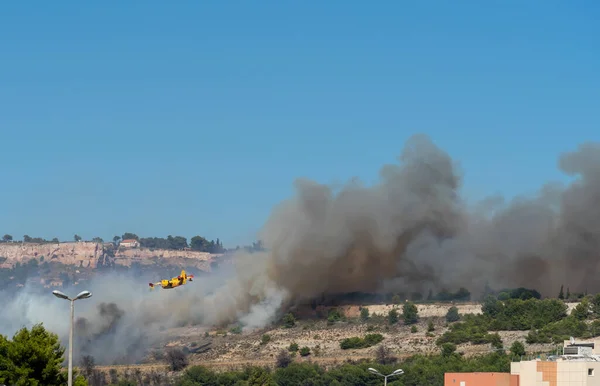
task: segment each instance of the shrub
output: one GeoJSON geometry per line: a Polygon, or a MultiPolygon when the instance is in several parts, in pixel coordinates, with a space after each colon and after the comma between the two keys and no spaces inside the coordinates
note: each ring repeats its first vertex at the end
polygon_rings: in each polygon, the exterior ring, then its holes
{"type": "Polygon", "coordinates": [[[368,308],[364,307],[361,310],[360,314],[360,318],[363,322],[368,320],[369,318],[369,312],[368,308]]]}
{"type": "Polygon", "coordinates": [[[418,310],[417,306],[412,302],[408,301],[410,302],[406,302],[403,306],[403,313],[402,315],[404,322],[406,325],[413,324],[417,323],[419,321],[418,310]]]}
{"type": "Polygon", "coordinates": [[[293,352],[297,352],[299,348],[298,344],[294,342],[290,344],[288,348],[288,351],[293,352]]]}
{"type": "Polygon", "coordinates": [[[393,355],[393,353],[391,349],[382,344],[377,349],[375,353],[375,357],[377,362],[383,365],[386,365],[391,364],[397,362],[397,357],[393,355]]]}
{"type": "Polygon", "coordinates": [[[450,325],[450,330],[446,332],[441,336],[440,336],[436,342],[439,346],[445,343],[461,344],[469,342],[475,344],[483,344],[490,343],[492,338],[489,336],[488,331],[489,322],[487,318],[471,315],[465,315],[465,320],[466,321],[450,325]]]}
{"type": "Polygon", "coordinates": [[[524,355],[525,355],[525,348],[522,342],[518,341],[516,341],[511,345],[510,349],[511,355],[512,353],[513,358],[519,358],[524,355]]]}
{"type": "Polygon", "coordinates": [[[329,309],[327,321],[328,319],[328,325],[331,325],[341,320],[345,319],[345,317],[344,313],[336,308],[329,309]]]}
{"type": "Polygon", "coordinates": [[[526,342],[529,344],[538,343],[561,343],[566,340],[571,336],[579,338],[589,338],[600,335],[600,321],[596,320],[589,325],[585,321],[579,320],[573,315],[570,315],[562,320],[552,323],[550,323],[541,328],[530,330],[526,338],[526,342]]]}
{"type": "Polygon", "coordinates": [[[460,316],[458,310],[459,309],[455,306],[453,306],[449,308],[445,318],[448,323],[451,323],[460,320],[460,316]]]}
{"type": "Polygon", "coordinates": [[[183,369],[188,366],[189,362],[187,356],[183,350],[179,348],[174,348],[166,352],[166,360],[169,367],[172,371],[179,371],[183,369]]]}
{"type": "MultiPolygon", "coordinates": [[[[600,335],[600,319],[588,325],[585,320],[591,316],[599,315],[600,296],[595,304],[595,298],[587,298],[575,309],[571,315],[567,316],[567,305],[559,299],[547,299],[539,300],[531,292],[521,291],[521,296],[528,297],[526,300],[510,298],[504,301],[499,300],[492,296],[487,296],[482,307],[483,315],[466,315],[462,317],[463,321],[450,325],[450,330],[443,334],[436,342],[440,345],[446,343],[460,344],[470,342],[474,344],[485,344],[490,343],[496,347],[502,347],[502,343],[497,334],[490,334],[489,331],[499,331],[503,330],[516,331],[530,330],[525,341],[530,344],[535,343],[560,343],[571,336],[585,338],[593,337],[600,335]]],[[[451,314],[449,309],[447,320],[451,314]]]]}
{"type": "Polygon", "coordinates": [[[265,345],[269,343],[271,340],[271,336],[267,334],[263,334],[261,338],[261,345],[265,345]]]}
{"type": "Polygon", "coordinates": [[[388,321],[390,325],[396,324],[397,323],[399,319],[398,312],[395,307],[388,312],[388,321]]]}
{"type": "Polygon", "coordinates": [[[356,337],[346,338],[340,342],[340,348],[344,350],[349,349],[358,349],[370,347],[379,343],[384,339],[383,335],[379,334],[367,334],[364,338],[356,337]]]}
{"type": "Polygon", "coordinates": [[[430,320],[428,323],[427,332],[433,332],[435,329],[433,322],[433,321],[430,320]]]}
{"type": "Polygon", "coordinates": [[[503,302],[492,297],[487,297],[482,307],[483,315],[492,318],[493,322],[489,327],[494,330],[527,330],[531,328],[539,328],[550,323],[558,321],[566,317],[568,308],[566,304],[560,300],[556,299],[549,299],[539,300],[532,298],[526,300],[516,299],[510,299],[503,302]]]}
{"type": "Polygon", "coordinates": [[[309,347],[305,347],[307,346],[303,347],[302,347],[299,352],[302,357],[307,356],[310,354],[310,350],[309,347]]]}
{"type": "Polygon", "coordinates": [[[296,320],[293,314],[291,313],[286,313],[283,319],[283,324],[285,328],[291,328],[295,326],[296,322],[296,320]]]}
{"type": "Polygon", "coordinates": [[[455,352],[457,348],[455,344],[451,343],[445,343],[441,345],[442,356],[447,357],[451,355],[455,352]]]}
{"type": "MultiPolygon", "coordinates": [[[[463,357],[455,353],[455,346],[448,344],[443,347],[442,353],[435,355],[418,355],[408,358],[397,365],[378,363],[374,361],[366,361],[358,363],[346,363],[330,366],[326,369],[314,363],[301,363],[291,362],[287,366],[277,368],[273,371],[260,367],[248,367],[241,371],[216,372],[202,366],[195,366],[188,368],[182,375],[174,377],[174,385],[256,385],[273,386],[318,385],[379,385],[383,383],[381,379],[366,370],[371,366],[388,375],[397,368],[402,368],[405,372],[405,376],[399,381],[406,386],[426,385],[443,385],[445,372],[467,372],[482,369],[493,372],[510,372],[510,356],[497,353],[468,357],[463,357]]],[[[124,385],[137,384],[141,383],[122,379],[120,384],[118,379],[110,383],[124,385]]],[[[154,383],[163,385],[171,384],[163,378],[164,382],[154,383]]]]}
{"type": "Polygon", "coordinates": [[[292,359],[289,353],[285,350],[280,350],[277,356],[276,361],[276,366],[279,368],[283,368],[287,367],[291,362],[292,364],[292,359]]]}

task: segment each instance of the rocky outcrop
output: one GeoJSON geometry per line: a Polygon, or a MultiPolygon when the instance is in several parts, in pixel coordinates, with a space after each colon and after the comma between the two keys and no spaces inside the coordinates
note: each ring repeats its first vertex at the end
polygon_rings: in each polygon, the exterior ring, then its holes
{"type": "Polygon", "coordinates": [[[206,270],[210,269],[210,263],[215,256],[209,253],[186,250],[179,251],[173,250],[155,250],[143,248],[114,248],[111,243],[81,242],[47,243],[41,244],[21,242],[17,243],[0,243],[0,268],[11,268],[17,263],[25,264],[33,258],[40,262],[57,262],[66,265],[95,268],[101,265],[123,265],[130,266],[134,263],[149,264],[159,261],[163,263],[171,263],[177,265],[184,264],[197,266],[206,270]]]}

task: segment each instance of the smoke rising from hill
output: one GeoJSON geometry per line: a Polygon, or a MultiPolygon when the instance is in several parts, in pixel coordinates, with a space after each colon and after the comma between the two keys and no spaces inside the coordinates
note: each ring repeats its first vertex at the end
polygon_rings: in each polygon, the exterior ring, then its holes
{"type": "MultiPolygon", "coordinates": [[[[494,288],[523,286],[537,289],[545,295],[554,295],[562,283],[577,291],[600,291],[596,270],[600,254],[600,144],[585,144],[559,157],[558,167],[576,180],[566,187],[550,184],[541,187],[536,196],[508,201],[494,197],[470,207],[459,195],[462,177],[453,159],[424,135],[416,135],[409,140],[399,157],[397,165],[386,165],[380,170],[381,180],[377,185],[368,187],[354,181],[339,191],[306,179],[296,180],[296,195],[275,207],[259,237],[269,252],[235,254],[234,264],[221,267],[209,277],[171,291],[148,292],[146,278],[125,279],[115,274],[103,274],[89,283],[95,297],[77,303],[77,321],[78,350],[94,355],[98,363],[110,363],[118,358],[138,359],[149,345],[158,342],[161,328],[188,324],[219,324],[238,320],[249,327],[261,327],[272,320],[285,305],[317,297],[324,293],[395,291],[455,290],[463,286],[475,293],[483,289],[486,281],[494,288]]],[[[9,316],[0,323],[0,333],[12,332],[21,325],[43,321],[52,330],[67,338],[68,303],[58,299],[50,300],[24,292],[21,296],[8,302],[9,316]]]]}
{"type": "Polygon", "coordinates": [[[469,207],[459,194],[462,177],[453,159],[423,134],[410,137],[396,164],[381,168],[381,182],[375,186],[366,187],[354,182],[335,193],[330,187],[304,179],[296,181],[296,196],[275,207],[260,236],[269,252],[256,256],[239,256],[238,284],[242,283],[236,302],[228,311],[232,317],[243,305],[254,304],[258,298],[273,306],[285,301],[310,299],[324,293],[339,293],[355,291],[422,291],[446,288],[452,290],[464,285],[474,292],[482,290],[486,282],[495,287],[534,287],[546,294],[554,294],[562,282],[574,290],[600,291],[600,282],[595,277],[600,254],[600,144],[584,144],[574,151],[562,154],[557,163],[563,172],[577,179],[566,188],[555,184],[543,185],[535,197],[519,198],[507,203],[497,199],[486,200],[476,207],[469,207]],[[246,271],[242,265],[250,261],[253,271],[246,271]]]}

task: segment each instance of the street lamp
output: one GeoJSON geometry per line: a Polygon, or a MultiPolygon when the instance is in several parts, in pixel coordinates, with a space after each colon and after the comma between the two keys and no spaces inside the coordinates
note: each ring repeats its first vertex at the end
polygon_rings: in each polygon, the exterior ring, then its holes
{"type": "Polygon", "coordinates": [[[70,312],[70,321],[69,344],[68,367],[68,386],[72,386],[73,382],[72,375],[72,362],[73,340],[73,335],[74,313],[74,303],[76,300],[88,298],[92,296],[92,293],[88,291],[83,291],[79,293],[76,297],[71,299],[67,295],[57,290],[53,290],[53,295],[59,298],[71,301],[70,312]]]}
{"type": "Polygon", "coordinates": [[[384,385],[386,386],[388,377],[396,376],[404,374],[404,372],[402,369],[398,369],[396,370],[392,373],[388,375],[385,375],[381,373],[377,370],[373,368],[368,368],[368,371],[374,374],[379,376],[384,377],[384,385]]]}

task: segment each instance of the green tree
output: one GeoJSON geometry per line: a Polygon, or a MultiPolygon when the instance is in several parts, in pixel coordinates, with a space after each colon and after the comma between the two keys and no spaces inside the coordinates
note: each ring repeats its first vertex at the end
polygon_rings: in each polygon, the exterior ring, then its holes
{"type": "Polygon", "coordinates": [[[337,322],[345,319],[345,314],[340,310],[336,308],[331,308],[328,312],[327,321],[328,325],[332,325],[337,322]]]}
{"type": "Polygon", "coordinates": [[[403,305],[403,313],[402,315],[404,322],[406,325],[413,324],[417,323],[419,321],[418,310],[417,306],[412,302],[408,301],[403,305]]]}
{"type": "Polygon", "coordinates": [[[558,298],[562,300],[564,299],[564,287],[565,286],[561,285],[559,293],[558,298]]]}
{"type": "Polygon", "coordinates": [[[454,294],[454,299],[458,301],[467,301],[471,300],[471,294],[466,288],[462,287],[454,294]]]}
{"type": "Polygon", "coordinates": [[[565,300],[570,300],[571,296],[571,294],[569,288],[570,287],[567,287],[567,291],[565,296],[565,300]]]}
{"type": "Polygon", "coordinates": [[[134,239],[139,241],[139,236],[136,234],[128,232],[126,232],[121,236],[121,240],[123,240],[134,239]]]}
{"type": "Polygon", "coordinates": [[[6,233],[3,237],[3,241],[8,242],[13,240],[13,237],[11,235],[7,234],[6,233]]]}
{"type": "Polygon", "coordinates": [[[588,298],[585,298],[581,300],[581,301],[573,310],[571,313],[575,318],[579,320],[583,320],[587,319],[590,313],[590,309],[591,307],[590,302],[588,298]]]}
{"type": "Polygon", "coordinates": [[[201,251],[207,251],[209,243],[208,240],[203,237],[199,236],[195,236],[191,238],[190,242],[190,246],[192,250],[201,251]]]}
{"type": "Polygon", "coordinates": [[[441,345],[442,356],[447,357],[451,355],[456,352],[457,347],[455,344],[451,343],[445,343],[441,345]]]}
{"type": "Polygon", "coordinates": [[[248,378],[248,386],[277,386],[277,384],[272,380],[271,375],[267,369],[259,367],[255,367],[250,370],[250,374],[248,378]]]}
{"type": "Polygon", "coordinates": [[[490,295],[486,296],[486,297],[482,306],[482,311],[484,315],[487,315],[493,318],[497,316],[502,310],[502,302],[498,301],[494,296],[490,295]]]}
{"type": "Polygon", "coordinates": [[[445,317],[447,322],[449,323],[458,321],[460,318],[460,314],[459,316],[458,308],[455,306],[453,306],[449,308],[445,317]]]}
{"type": "Polygon", "coordinates": [[[280,386],[317,385],[319,386],[329,384],[322,381],[325,374],[325,370],[316,364],[293,363],[286,367],[278,369],[273,373],[273,379],[275,383],[280,386]]]}
{"type": "Polygon", "coordinates": [[[368,320],[369,318],[369,311],[367,307],[363,307],[361,310],[360,315],[360,319],[364,322],[368,320]]]}
{"type": "Polygon", "coordinates": [[[190,241],[190,249],[202,252],[215,253],[221,253],[225,250],[220,240],[218,238],[215,242],[214,240],[209,241],[205,238],[201,236],[193,236],[190,241]]]}
{"type": "Polygon", "coordinates": [[[77,375],[76,377],[74,373],[73,375],[74,379],[73,380],[73,385],[76,386],[89,386],[89,384],[85,377],[82,375],[77,375]]]}
{"type": "Polygon", "coordinates": [[[65,350],[61,346],[57,335],[46,330],[42,324],[36,324],[30,330],[24,327],[19,330],[10,341],[0,335],[0,383],[9,384],[39,386],[57,386],[66,384],[67,373],[61,372],[61,365],[64,360],[63,354],[65,350]]]}
{"type": "Polygon", "coordinates": [[[74,237],[74,241],[77,242],[81,241],[82,239],[79,235],[75,234],[74,237]]]}
{"type": "Polygon", "coordinates": [[[187,386],[198,385],[219,385],[218,380],[216,375],[213,371],[206,367],[202,366],[194,366],[187,369],[175,385],[187,386]]]}
{"type": "Polygon", "coordinates": [[[285,328],[291,328],[295,326],[296,322],[296,320],[294,316],[291,312],[288,312],[283,318],[283,324],[285,328]]]}
{"type": "Polygon", "coordinates": [[[525,355],[525,348],[523,343],[519,341],[516,341],[511,345],[510,350],[511,353],[514,358],[520,358],[521,356],[525,355]]]}
{"type": "Polygon", "coordinates": [[[396,324],[398,322],[399,318],[398,312],[396,308],[392,308],[388,313],[388,321],[390,325],[396,324]]]}
{"type": "Polygon", "coordinates": [[[590,310],[594,318],[600,318],[600,294],[597,294],[591,297],[590,298],[591,308],[590,310]]]}
{"type": "Polygon", "coordinates": [[[427,331],[429,332],[433,332],[435,329],[435,327],[432,320],[431,319],[428,323],[427,331]]]}
{"type": "Polygon", "coordinates": [[[504,346],[501,338],[499,334],[497,333],[493,333],[495,334],[489,334],[487,338],[487,339],[491,344],[493,348],[498,349],[498,350],[503,349],[504,346]]]}

